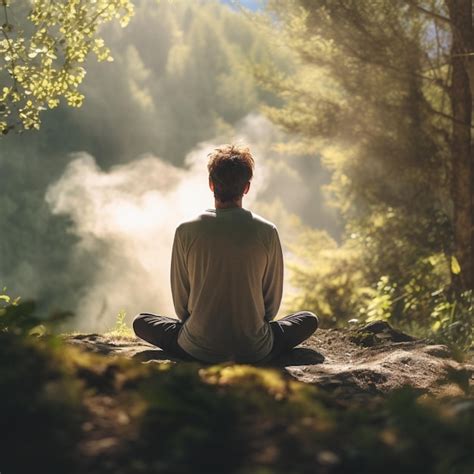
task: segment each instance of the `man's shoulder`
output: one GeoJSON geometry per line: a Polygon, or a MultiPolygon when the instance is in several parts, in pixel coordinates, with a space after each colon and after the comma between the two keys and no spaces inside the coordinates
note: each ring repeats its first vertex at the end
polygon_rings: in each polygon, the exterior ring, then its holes
{"type": "MultiPolygon", "coordinates": [[[[207,209],[194,217],[186,220],[180,223],[178,227],[182,227],[185,228],[196,224],[202,222],[206,222],[213,221],[217,218],[216,209],[207,209]]],[[[251,220],[258,225],[272,229],[276,228],[275,224],[269,220],[249,209],[241,208],[240,210],[247,220],[251,220]]]]}
{"type": "Polygon", "coordinates": [[[203,222],[209,221],[215,219],[215,214],[207,210],[193,217],[181,222],[177,227],[177,231],[185,231],[198,225],[203,222]]]}
{"type": "Polygon", "coordinates": [[[275,224],[269,220],[258,214],[252,211],[249,211],[255,223],[261,227],[269,231],[270,231],[277,228],[275,224]]]}

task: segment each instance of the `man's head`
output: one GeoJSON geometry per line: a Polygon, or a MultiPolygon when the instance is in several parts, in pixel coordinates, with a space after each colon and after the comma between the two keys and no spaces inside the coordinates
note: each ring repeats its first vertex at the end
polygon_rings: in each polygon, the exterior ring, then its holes
{"type": "Polygon", "coordinates": [[[253,176],[254,160],[248,148],[235,145],[223,145],[209,154],[208,168],[209,174],[209,184],[214,193],[214,197],[221,202],[229,202],[238,200],[249,191],[250,183],[253,176]]]}

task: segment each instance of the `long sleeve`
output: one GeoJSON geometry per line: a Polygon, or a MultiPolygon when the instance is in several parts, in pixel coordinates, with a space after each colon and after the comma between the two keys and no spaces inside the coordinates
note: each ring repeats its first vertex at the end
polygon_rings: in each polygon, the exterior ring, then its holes
{"type": "Polygon", "coordinates": [[[187,268],[186,269],[185,253],[179,233],[179,226],[175,232],[172,249],[171,266],[170,277],[172,297],[175,310],[179,319],[184,322],[189,317],[188,306],[188,302],[190,291],[190,286],[187,268]]]}
{"type": "Polygon", "coordinates": [[[262,284],[265,309],[265,319],[269,321],[273,319],[278,312],[281,303],[283,291],[284,265],[282,249],[277,229],[275,227],[270,245],[267,265],[264,274],[262,284]]]}

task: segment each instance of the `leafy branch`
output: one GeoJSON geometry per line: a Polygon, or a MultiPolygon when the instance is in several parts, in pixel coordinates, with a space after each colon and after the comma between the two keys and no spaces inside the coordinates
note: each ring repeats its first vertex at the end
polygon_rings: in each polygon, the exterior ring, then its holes
{"type": "Polygon", "coordinates": [[[30,10],[15,0],[0,0],[4,19],[1,29],[0,54],[0,132],[5,134],[14,129],[20,131],[40,128],[40,112],[59,106],[60,99],[66,99],[68,106],[81,107],[84,97],[78,89],[87,71],[81,65],[90,54],[94,53],[99,61],[112,61],[111,52],[97,31],[101,25],[117,19],[122,27],[126,26],[133,15],[134,7],[130,0],[97,0],[93,2],[85,0],[61,0],[53,3],[48,0],[33,0],[30,10]],[[23,19],[13,26],[9,19],[9,12],[15,5],[23,19]],[[26,34],[25,29],[32,32],[26,34]]]}

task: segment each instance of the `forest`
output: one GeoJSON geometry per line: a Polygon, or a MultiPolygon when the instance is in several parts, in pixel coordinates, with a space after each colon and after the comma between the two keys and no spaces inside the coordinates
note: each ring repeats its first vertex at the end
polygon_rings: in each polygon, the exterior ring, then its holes
{"type": "Polygon", "coordinates": [[[0,407],[0,426],[6,435],[0,446],[0,472],[187,473],[275,474],[280,473],[473,473],[474,463],[474,154],[473,149],[474,37],[473,0],[0,0],[0,407]],[[208,186],[207,156],[224,142],[247,145],[255,159],[254,179],[242,205],[275,224],[280,236],[285,264],[283,300],[275,320],[301,309],[319,317],[318,330],[299,347],[267,364],[185,362],[135,337],[131,323],[144,310],[176,318],[170,284],[171,255],[176,226],[215,204],[208,186]]]}

